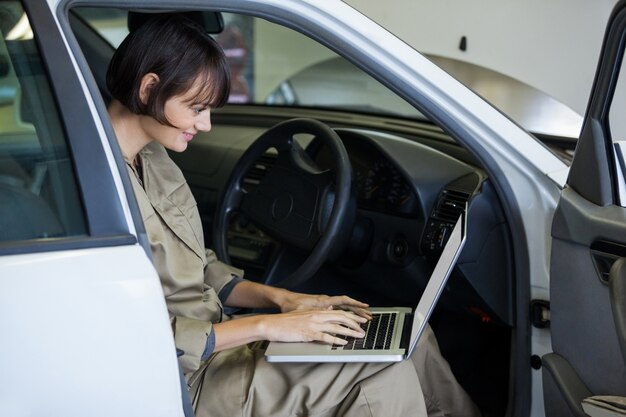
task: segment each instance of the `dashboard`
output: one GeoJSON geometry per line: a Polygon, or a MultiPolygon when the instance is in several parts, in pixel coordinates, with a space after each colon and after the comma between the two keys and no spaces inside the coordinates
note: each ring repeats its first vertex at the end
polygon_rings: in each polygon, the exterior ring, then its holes
{"type": "MultiPolygon", "coordinates": [[[[468,223],[467,242],[439,305],[464,314],[475,311],[491,320],[506,324],[513,323],[513,275],[508,227],[498,199],[489,179],[481,169],[424,142],[373,129],[335,128],[347,151],[353,171],[353,182],[357,211],[353,235],[345,251],[320,272],[310,291],[319,291],[318,286],[328,292],[350,293],[366,301],[376,302],[380,305],[411,305],[416,296],[425,286],[455,221],[467,205],[468,223]]],[[[202,216],[206,243],[210,246],[213,212],[230,172],[241,155],[266,128],[216,123],[209,139],[201,136],[190,145],[190,151],[171,156],[183,169],[197,201],[202,216]],[[217,162],[205,165],[206,160],[217,162]]],[[[252,222],[239,218],[232,223],[228,233],[228,248],[233,264],[246,270],[247,276],[268,277],[285,275],[284,266],[305,256],[274,240],[264,230],[258,230],[252,222]]],[[[331,156],[318,140],[309,139],[303,146],[313,161],[321,168],[330,167],[331,156]]],[[[271,170],[275,155],[268,151],[256,164],[245,180],[250,186],[262,180],[262,176],[271,170]]]]}
{"type": "MultiPolygon", "coordinates": [[[[364,270],[375,266],[407,281],[414,279],[419,292],[425,286],[460,213],[467,210],[468,220],[467,244],[460,256],[444,297],[440,303],[444,308],[462,313],[471,311],[480,315],[482,319],[512,324],[512,272],[509,260],[510,246],[506,222],[493,186],[483,171],[431,147],[379,132],[338,129],[338,133],[347,151],[353,168],[359,214],[371,224],[374,230],[365,267],[343,272],[365,282],[360,277],[364,270]]],[[[323,150],[317,150],[313,142],[309,148],[316,162],[323,165],[327,159],[323,150]]]]}
{"type": "MultiPolygon", "coordinates": [[[[353,171],[353,181],[355,185],[357,194],[357,203],[359,208],[399,216],[417,216],[417,196],[406,176],[394,162],[383,154],[378,146],[353,132],[344,131],[340,136],[348,152],[353,171]]],[[[328,167],[330,156],[325,148],[318,149],[315,143],[310,146],[313,151],[314,160],[319,166],[328,167]]]]}

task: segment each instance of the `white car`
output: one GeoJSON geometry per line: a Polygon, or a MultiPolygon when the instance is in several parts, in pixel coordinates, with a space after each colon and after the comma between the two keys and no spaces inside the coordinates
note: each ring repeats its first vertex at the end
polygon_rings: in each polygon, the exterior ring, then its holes
{"type": "Polygon", "coordinates": [[[129,9],[134,20],[151,11],[193,10],[226,50],[233,73],[232,103],[214,113],[212,132],[198,135],[185,153],[172,155],[191,185],[203,218],[206,240],[221,257],[245,269],[249,278],[302,290],[349,294],[375,305],[414,305],[429,276],[450,225],[468,203],[468,241],[430,323],[457,378],[486,416],[584,415],[581,400],[592,395],[626,395],[626,317],[624,289],[626,246],[626,189],[624,179],[624,117],[610,112],[613,95],[623,102],[626,90],[618,81],[626,31],[626,2],[619,2],[613,15],[580,139],[533,136],[402,41],[340,1],[288,0],[93,0],[0,0],[0,380],[0,416],[184,416],[184,399],[168,315],[133,192],[105,109],[109,98],[103,79],[109,59],[126,30],[129,9]],[[300,107],[266,103],[271,94],[293,75],[327,59],[345,59],[365,74],[356,81],[375,84],[380,103],[402,103],[409,113],[381,112],[358,96],[352,106],[300,107]],[[346,198],[311,200],[311,193],[302,193],[300,204],[315,206],[310,223],[285,226],[267,214],[267,207],[248,197],[257,189],[293,189],[292,176],[310,180],[313,171],[323,178],[319,196],[341,194],[340,171],[352,176],[346,198]],[[333,166],[329,148],[305,129],[287,149],[266,149],[255,140],[279,122],[294,118],[314,118],[333,128],[349,153],[349,165],[333,166]],[[291,169],[289,176],[268,175],[276,166],[291,169]]]}

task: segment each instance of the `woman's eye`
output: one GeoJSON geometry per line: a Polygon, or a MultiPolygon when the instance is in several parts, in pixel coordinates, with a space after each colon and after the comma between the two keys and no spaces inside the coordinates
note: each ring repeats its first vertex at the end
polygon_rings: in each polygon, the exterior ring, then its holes
{"type": "Polygon", "coordinates": [[[197,114],[199,114],[205,110],[206,110],[206,107],[195,107],[197,108],[193,108],[193,111],[197,114]]]}

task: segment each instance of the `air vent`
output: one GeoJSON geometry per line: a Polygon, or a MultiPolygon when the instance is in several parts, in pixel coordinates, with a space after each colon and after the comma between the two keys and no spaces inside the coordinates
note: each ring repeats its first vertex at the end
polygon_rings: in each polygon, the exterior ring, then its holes
{"type": "Polygon", "coordinates": [[[470,194],[460,191],[446,189],[441,193],[432,217],[447,222],[454,223],[463,211],[470,196],[470,194]]]}
{"type": "Polygon", "coordinates": [[[274,164],[277,158],[276,154],[265,153],[250,169],[245,177],[243,181],[245,187],[249,189],[254,187],[259,184],[262,179],[270,170],[274,164]]]}

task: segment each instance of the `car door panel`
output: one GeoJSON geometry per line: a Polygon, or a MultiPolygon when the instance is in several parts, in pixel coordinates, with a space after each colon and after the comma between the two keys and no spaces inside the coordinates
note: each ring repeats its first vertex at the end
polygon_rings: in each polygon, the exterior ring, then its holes
{"type": "MultiPolygon", "coordinates": [[[[607,387],[592,387],[595,392],[611,392],[613,388],[623,386],[622,382],[614,379],[623,379],[623,369],[610,369],[604,372],[596,370],[593,372],[601,375],[597,379],[585,374],[588,370],[576,371],[567,359],[559,354],[552,353],[544,356],[543,361],[544,372],[543,377],[543,383],[546,400],[546,415],[574,415],[578,417],[584,417],[588,415],[579,407],[584,398],[590,397],[594,394],[585,384],[582,379],[602,381],[607,387]],[[614,375],[618,377],[605,380],[601,377],[608,376],[610,377],[614,375]],[[563,414],[566,409],[567,414],[563,414]]],[[[621,348],[621,358],[626,357],[626,257],[614,256],[612,266],[607,276],[612,317],[607,315],[603,310],[604,315],[609,317],[608,322],[613,320],[615,325],[614,331],[609,327],[609,323],[603,327],[603,331],[616,335],[621,348]]],[[[596,344],[600,347],[611,346],[611,355],[605,363],[620,365],[623,361],[615,352],[615,342],[605,344],[596,344]]],[[[594,341],[599,339],[597,335],[585,335],[589,340],[594,341]]],[[[624,247],[616,246],[618,253],[623,254],[624,247]]],[[[555,350],[563,351],[563,347],[555,347],[555,350]]],[[[564,339],[559,335],[554,336],[558,339],[564,339]]]]}
{"type": "Polygon", "coordinates": [[[0,326],[3,330],[0,357],[2,368],[0,398],[0,415],[119,416],[180,416],[180,391],[174,345],[169,326],[162,326],[168,319],[161,286],[149,260],[140,245],[50,252],[45,256],[38,254],[0,256],[0,326]],[[107,351],[105,358],[93,353],[107,351]],[[33,402],[30,393],[37,393],[37,399],[33,402]]]}
{"type": "Polygon", "coordinates": [[[4,109],[9,116],[0,123],[0,177],[8,180],[0,183],[0,327],[4,331],[0,343],[0,416],[48,415],[71,416],[182,416],[181,389],[175,348],[160,282],[149,257],[149,248],[140,244],[144,232],[122,158],[113,135],[105,136],[86,87],[81,82],[50,6],[45,2],[29,0],[0,2],[3,30],[0,36],[0,56],[6,64],[6,74],[0,77],[0,86],[5,95],[4,109]],[[9,29],[18,27],[9,37],[9,29]]]}
{"type": "Polygon", "coordinates": [[[553,223],[552,235],[551,280],[551,319],[553,350],[574,366],[576,371],[594,393],[626,394],[626,370],[623,363],[612,314],[608,287],[594,260],[594,249],[601,241],[614,242],[624,241],[626,234],[626,214],[623,209],[615,206],[599,207],[587,201],[570,188],[563,192],[553,223]],[[614,391],[612,387],[625,387],[619,392],[614,391]]]}
{"type": "Polygon", "coordinates": [[[626,366],[620,344],[624,334],[624,310],[621,306],[621,277],[626,275],[623,258],[626,254],[626,209],[620,205],[619,186],[619,166],[616,162],[609,115],[615,89],[619,77],[626,32],[626,1],[620,1],[615,8],[609,22],[589,104],[565,189],[563,190],[553,218],[550,272],[550,326],[553,352],[543,356],[543,378],[545,413],[550,416],[584,416],[581,400],[592,395],[607,395],[626,396],[626,366]],[[619,285],[608,285],[612,281],[620,281],[619,285]]]}
{"type": "Polygon", "coordinates": [[[624,210],[616,207],[602,208],[595,206],[595,210],[590,210],[593,205],[569,189],[564,191],[554,219],[551,264],[550,300],[552,343],[553,353],[543,357],[544,369],[544,394],[546,406],[546,415],[583,415],[580,401],[588,395],[626,395],[626,371],[611,306],[611,298],[603,267],[599,270],[596,258],[601,256],[603,264],[620,256],[620,252],[605,252],[612,246],[620,248],[624,242],[626,218],[624,210]],[[555,401],[567,403],[570,414],[554,404],[555,401]],[[550,394],[546,391],[553,384],[559,389],[550,394]],[[603,248],[601,255],[594,248],[603,248]]]}

